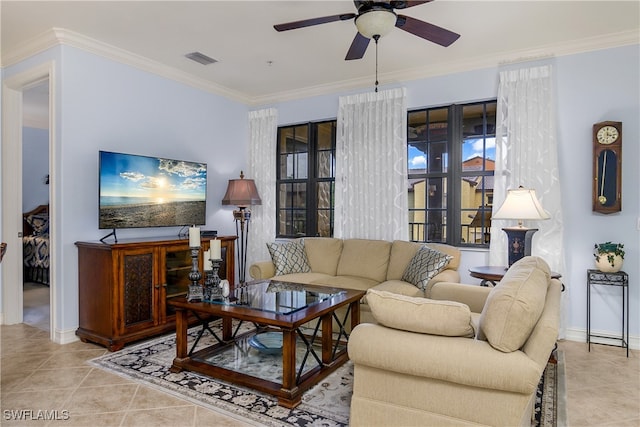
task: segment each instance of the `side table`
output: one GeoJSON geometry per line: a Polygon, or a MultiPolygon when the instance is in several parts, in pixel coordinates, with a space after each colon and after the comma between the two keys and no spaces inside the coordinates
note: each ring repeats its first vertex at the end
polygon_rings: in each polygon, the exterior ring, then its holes
{"type": "MultiPolygon", "coordinates": [[[[629,357],[629,303],[628,274],[623,271],[606,273],[596,270],[587,270],[587,335],[588,351],[590,351],[592,337],[616,340],[622,342],[619,346],[626,349],[626,356],[629,357]],[[622,332],[620,338],[594,334],[591,333],[591,288],[596,285],[621,287],[622,293],[622,332]]],[[[612,344],[599,343],[598,344],[610,345],[612,344]]]]}
{"type": "MultiPolygon", "coordinates": [[[[471,277],[477,278],[481,279],[481,286],[495,286],[497,282],[501,280],[506,273],[508,268],[505,266],[478,266],[469,268],[469,272],[471,277]]],[[[561,274],[556,272],[551,272],[551,278],[557,279],[561,279],[561,274]]],[[[564,292],[564,284],[562,288],[564,292]]]]}

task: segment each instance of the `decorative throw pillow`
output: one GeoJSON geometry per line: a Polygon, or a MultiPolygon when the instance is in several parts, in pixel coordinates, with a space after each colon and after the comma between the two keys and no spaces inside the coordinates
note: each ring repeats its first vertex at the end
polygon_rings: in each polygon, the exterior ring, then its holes
{"type": "Polygon", "coordinates": [[[423,291],[427,289],[428,282],[436,275],[445,269],[447,265],[452,258],[451,256],[425,246],[422,246],[411,260],[403,273],[402,280],[412,283],[423,291]]]}
{"type": "Polygon", "coordinates": [[[422,297],[411,297],[373,289],[369,289],[366,296],[367,302],[376,321],[385,326],[391,328],[419,333],[444,336],[473,337],[474,331],[470,309],[467,305],[459,302],[450,301],[434,300],[422,297]]]}
{"type": "Polygon", "coordinates": [[[479,319],[479,339],[486,338],[492,347],[503,352],[512,352],[521,348],[528,339],[536,325],[544,309],[547,291],[550,280],[550,270],[548,265],[541,257],[529,256],[523,258],[512,265],[498,284],[490,291],[479,319]]]}
{"type": "Polygon", "coordinates": [[[49,219],[48,215],[43,215],[37,214],[35,215],[29,215],[26,219],[27,223],[31,226],[35,235],[40,235],[40,236],[48,234],[49,230],[49,219]]]}
{"type": "Polygon", "coordinates": [[[279,242],[267,243],[268,249],[275,267],[275,275],[277,276],[294,273],[305,273],[311,271],[304,247],[304,242],[302,238],[287,242],[279,242]]]}

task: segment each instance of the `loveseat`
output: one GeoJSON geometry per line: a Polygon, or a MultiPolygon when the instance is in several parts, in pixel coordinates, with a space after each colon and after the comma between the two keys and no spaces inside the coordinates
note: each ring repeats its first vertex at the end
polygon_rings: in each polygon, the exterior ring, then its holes
{"type": "MultiPolygon", "coordinates": [[[[392,242],[383,240],[326,238],[316,237],[296,239],[286,242],[268,244],[272,260],[257,262],[251,265],[249,272],[253,279],[266,279],[275,278],[282,281],[361,290],[365,291],[371,288],[414,297],[429,297],[433,285],[440,282],[460,282],[460,276],[458,270],[461,254],[457,248],[443,244],[426,244],[397,240],[392,242]],[[412,278],[414,284],[402,278],[412,278]],[[412,271],[407,270],[410,265],[414,267],[412,271]]],[[[374,321],[366,301],[362,301],[360,308],[360,322],[374,321]]]]}
{"type": "Polygon", "coordinates": [[[351,426],[439,426],[460,425],[529,426],[538,383],[556,343],[559,327],[561,282],[550,278],[549,266],[540,258],[527,256],[513,265],[498,284],[493,288],[453,283],[437,283],[431,288],[430,299],[406,297],[374,290],[368,291],[367,300],[378,324],[359,324],[351,333],[348,345],[348,353],[354,365],[354,381],[350,420],[351,426]]]}

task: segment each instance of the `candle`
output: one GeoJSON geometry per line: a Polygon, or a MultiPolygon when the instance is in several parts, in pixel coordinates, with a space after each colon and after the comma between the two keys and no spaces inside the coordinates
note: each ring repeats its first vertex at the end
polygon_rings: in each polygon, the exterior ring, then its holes
{"type": "Polygon", "coordinates": [[[221,259],[221,241],[217,239],[213,240],[210,240],[211,259],[221,259]]]}
{"type": "Polygon", "coordinates": [[[192,247],[199,247],[201,243],[200,240],[200,230],[199,228],[194,226],[189,228],[189,246],[192,247]]]}

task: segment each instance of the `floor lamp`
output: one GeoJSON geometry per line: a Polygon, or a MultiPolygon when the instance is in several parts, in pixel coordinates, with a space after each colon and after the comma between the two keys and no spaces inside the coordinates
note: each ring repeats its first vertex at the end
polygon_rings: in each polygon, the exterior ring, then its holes
{"type": "Polygon", "coordinates": [[[525,256],[531,255],[531,243],[533,235],[539,229],[523,227],[523,220],[543,220],[550,219],[550,215],[542,207],[537,197],[534,189],[521,188],[509,190],[503,204],[493,216],[492,220],[509,219],[518,219],[518,227],[506,227],[501,229],[507,234],[508,242],[508,263],[509,267],[514,263],[525,256]]]}
{"type": "Polygon", "coordinates": [[[242,170],[240,174],[240,179],[235,179],[229,180],[227,189],[222,201],[222,205],[233,205],[239,208],[233,211],[234,219],[236,223],[236,233],[239,238],[237,254],[238,254],[238,261],[239,283],[242,287],[246,282],[245,277],[246,270],[248,235],[249,224],[251,213],[247,207],[251,205],[260,205],[261,201],[254,180],[249,179],[245,179],[242,170]]]}

